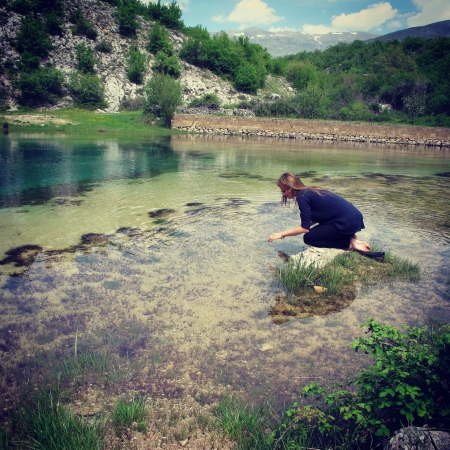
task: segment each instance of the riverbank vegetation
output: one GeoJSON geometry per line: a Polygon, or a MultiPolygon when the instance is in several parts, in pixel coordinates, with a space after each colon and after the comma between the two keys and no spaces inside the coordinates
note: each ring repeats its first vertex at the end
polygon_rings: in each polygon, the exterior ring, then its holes
{"type": "Polygon", "coordinates": [[[162,416],[153,414],[158,410],[151,399],[133,389],[121,394],[105,408],[80,406],[80,402],[71,402],[71,396],[94,386],[113,387],[130,376],[127,369],[117,365],[116,357],[79,349],[76,337],[73,353],[62,360],[48,360],[47,370],[54,379],[39,376],[40,384],[37,394],[30,393],[31,386],[26,385],[18,402],[4,413],[0,434],[2,449],[31,448],[109,449],[148,444],[155,426],[164,432],[165,444],[185,445],[197,433],[207,433],[214,442],[228,442],[230,449],[297,449],[308,448],[375,449],[396,430],[406,425],[419,426],[428,424],[431,430],[448,428],[450,411],[450,358],[450,326],[430,320],[425,326],[397,328],[379,323],[370,317],[363,327],[367,330],[364,337],[357,338],[352,344],[353,350],[365,352],[373,359],[373,364],[343,383],[327,384],[309,383],[300,390],[298,400],[290,405],[281,406],[268,400],[258,403],[247,403],[237,395],[223,394],[208,413],[198,409],[187,425],[180,429],[177,424],[183,418],[173,410],[162,416]],[[172,433],[171,428],[179,430],[172,433]]]}
{"type": "MultiPolygon", "coordinates": [[[[117,10],[116,18],[119,36],[129,39],[127,76],[134,83],[142,83],[147,71],[147,58],[152,54],[155,59],[152,69],[175,79],[180,77],[182,61],[212,72],[231,83],[235,90],[253,96],[252,101],[244,100],[235,106],[252,110],[259,116],[301,118],[412,124],[450,127],[450,82],[447,75],[450,63],[450,38],[425,39],[410,37],[403,40],[342,43],[321,51],[305,52],[274,58],[261,46],[242,36],[232,39],[225,32],[212,35],[202,26],[186,27],[182,20],[182,9],[174,2],[162,5],[160,1],[145,5],[137,0],[105,0],[117,10]],[[288,80],[294,90],[287,97],[261,95],[268,74],[288,80]],[[146,55],[137,50],[135,42],[140,27],[138,18],[156,22],[146,36],[146,55]],[[184,34],[184,44],[176,51],[170,40],[168,30],[184,34]]],[[[70,92],[78,107],[93,109],[105,106],[103,87],[94,70],[96,52],[108,51],[105,41],[96,42],[98,34],[93,23],[88,20],[80,9],[68,13],[62,0],[51,2],[44,0],[15,0],[5,3],[6,9],[23,15],[21,25],[13,44],[20,55],[19,63],[7,60],[3,69],[19,93],[19,105],[31,107],[55,104],[70,92]],[[66,33],[63,25],[66,18],[72,25],[72,34],[86,37],[86,43],[77,50],[77,69],[69,79],[47,59],[53,47],[51,37],[66,33]]],[[[2,90],[0,97],[3,109],[7,108],[6,95],[2,90]]]]}

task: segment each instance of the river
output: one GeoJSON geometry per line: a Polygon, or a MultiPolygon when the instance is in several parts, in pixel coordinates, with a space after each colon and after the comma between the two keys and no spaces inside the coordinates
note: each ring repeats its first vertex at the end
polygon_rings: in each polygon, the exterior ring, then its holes
{"type": "Polygon", "coordinates": [[[225,392],[236,392],[250,399],[276,398],[293,402],[301,386],[311,380],[341,380],[368,363],[364,356],[351,351],[350,342],[365,332],[360,326],[369,316],[394,326],[421,324],[429,318],[450,319],[450,149],[269,139],[183,135],[164,138],[101,138],[91,142],[73,136],[20,133],[0,138],[0,258],[4,258],[0,278],[0,336],[2,408],[7,408],[25,383],[39,386],[43,379],[55,382],[62,373],[60,362],[74,354],[109,355],[108,382],[92,375],[87,384],[78,384],[72,396],[97,405],[129,389],[137,389],[148,397],[206,404],[225,392]],[[333,190],[354,203],[363,212],[366,226],[359,237],[420,265],[423,274],[420,283],[395,282],[360,291],[352,305],[338,313],[275,325],[268,314],[279,289],[267,267],[279,263],[277,250],[292,254],[305,248],[300,237],[267,243],[270,233],[298,225],[298,209],[293,203],[283,208],[275,180],[286,170],[299,174],[304,182],[333,190]],[[12,249],[27,245],[21,256],[24,267],[15,267],[12,249]]]}

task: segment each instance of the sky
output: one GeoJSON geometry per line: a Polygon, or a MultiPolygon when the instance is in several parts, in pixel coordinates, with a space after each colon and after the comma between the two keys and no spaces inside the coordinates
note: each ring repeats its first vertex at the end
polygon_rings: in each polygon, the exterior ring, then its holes
{"type": "MultiPolygon", "coordinates": [[[[388,1],[354,0],[175,0],[183,11],[182,19],[186,26],[200,25],[211,32],[226,30],[242,30],[246,28],[255,27],[274,32],[287,31],[301,31],[311,34],[323,34],[340,31],[363,31],[382,35],[395,31],[450,19],[450,0],[392,0],[388,1]]],[[[143,0],[144,3],[156,0],[143,0]]]]}

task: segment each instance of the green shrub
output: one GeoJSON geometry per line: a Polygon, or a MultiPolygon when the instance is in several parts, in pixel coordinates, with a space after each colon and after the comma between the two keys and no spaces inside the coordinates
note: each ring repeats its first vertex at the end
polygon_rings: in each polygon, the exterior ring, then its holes
{"type": "Polygon", "coordinates": [[[168,55],[172,55],[173,51],[173,47],[169,39],[169,35],[165,27],[157,23],[156,23],[149,32],[147,37],[148,41],[146,46],[146,50],[155,55],[160,51],[162,51],[168,55]]]}
{"type": "Polygon", "coordinates": [[[51,12],[45,15],[45,27],[47,32],[51,35],[64,35],[63,20],[56,12],[52,11],[51,12]]]}
{"type": "Polygon", "coordinates": [[[19,53],[28,52],[33,55],[38,56],[42,58],[47,56],[49,51],[53,48],[50,38],[41,19],[38,17],[34,17],[25,16],[22,20],[16,39],[16,49],[19,53]]]}
{"type": "Polygon", "coordinates": [[[220,108],[220,101],[218,97],[214,94],[207,93],[202,96],[203,97],[193,99],[189,104],[188,106],[191,107],[206,107],[212,109],[216,109],[216,110],[220,108]]]}
{"type": "Polygon", "coordinates": [[[247,93],[252,94],[256,94],[257,90],[260,86],[260,81],[256,71],[256,67],[248,63],[242,63],[237,71],[234,82],[234,86],[238,91],[247,93]]]}
{"type": "Polygon", "coordinates": [[[129,56],[127,64],[128,66],[127,71],[127,75],[130,81],[137,84],[142,84],[145,76],[147,64],[147,58],[145,54],[139,51],[139,50],[135,44],[131,44],[129,51],[129,56]]]}
{"type": "Polygon", "coordinates": [[[116,21],[119,26],[119,31],[120,35],[127,37],[136,37],[136,32],[139,27],[139,23],[136,19],[136,12],[132,5],[127,3],[120,3],[117,8],[116,17],[116,21]]]}
{"type": "Polygon", "coordinates": [[[97,33],[92,23],[85,18],[81,9],[79,8],[70,14],[69,18],[70,22],[74,24],[72,32],[75,35],[82,35],[92,40],[95,40],[97,36],[97,33]]]}
{"type": "Polygon", "coordinates": [[[94,68],[95,62],[94,54],[92,48],[88,46],[83,42],[78,44],[76,48],[77,69],[82,72],[86,74],[94,74],[95,72],[94,68]]]}
{"type": "Polygon", "coordinates": [[[105,108],[107,105],[104,99],[104,88],[102,83],[98,76],[89,73],[85,74],[78,72],[71,73],[69,84],[69,89],[75,104],[81,108],[92,110],[99,108],[105,108]]]}
{"type": "Polygon", "coordinates": [[[24,72],[28,73],[36,70],[39,69],[40,64],[40,60],[39,56],[34,55],[28,51],[24,51],[20,56],[20,58],[19,67],[22,72],[24,72]]]}
{"type": "Polygon", "coordinates": [[[165,126],[169,126],[176,109],[176,107],[182,104],[181,84],[168,75],[160,74],[156,73],[146,85],[144,89],[145,96],[144,99],[144,115],[152,117],[159,117],[162,122],[165,126]]]}
{"type": "Polygon", "coordinates": [[[152,70],[159,73],[166,74],[174,78],[179,78],[181,74],[181,67],[178,58],[174,55],[168,56],[165,52],[161,50],[156,54],[154,62],[152,66],[152,70]]]}
{"type": "Polygon", "coordinates": [[[111,43],[106,41],[102,39],[96,44],[95,49],[97,51],[104,53],[111,53],[113,48],[111,43]]]}
{"type": "Polygon", "coordinates": [[[148,2],[146,11],[145,12],[145,17],[149,20],[154,20],[160,23],[164,26],[170,29],[179,30],[184,30],[184,25],[182,21],[181,22],[182,10],[174,0],[170,3],[161,4],[161,0],[158,0],[158,2],[148,2]]]}
{"type": "Polygon", "coordinates": [[[36,106],[40,104],[54,103],[57,99],[63,95],[63,90],[64,76],[62,72],[51,66],[28,73],[26,72],[21,72],[18,82],[18,87],[21,92],[19,99],[20,104],[28,106],[36,106]]]}

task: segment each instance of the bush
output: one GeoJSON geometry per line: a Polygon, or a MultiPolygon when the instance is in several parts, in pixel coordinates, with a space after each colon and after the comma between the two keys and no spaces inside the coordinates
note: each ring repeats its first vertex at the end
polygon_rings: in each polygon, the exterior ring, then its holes
{"type": "Polygon", "coordinates": [[[160,74],[155,74],[147,84],[144,89],[145,96],[144,101],[144,114],[153,117],[159,117],[162,122],[165,126],[169,126],[176,109],[176,107],[182,104],[181,84],[168,75],[160,74]]]}
{"type": "Polygon", "coordinates": [[[45,16],[45,27],[47,32],[51,35],[64,35],[63,21],[59,15],[56,12],[52,11],[50,13],[45,16]]]}
{"type": "Polygon", "coordinates": [[[104,99],[104,88],[102,83],[98,76],[89,73],[85,74],[78,72],[71,73],[69,84],[69,89],[75,104],[81,108],[92,110],[99,108],[104,108],[108,106],[104,99]]]}
{"type": "Polygon", "coordinates": [[[164,51],[159,51],[156,55],[154,63],[152,66],[152,70],[156,72],[168,75],[174,78],[179,78],[181,74],[181,68],[177,57],[174,55],[169,56],[164,51]]]}
{"type": "Polygon", "coordinates": [[[104,53],[111,53],[113,48],[111,43],[104,40],[102,40],[98,42],[95,47],[95,50],[104,53]]]}
{"type": "Polygon", "coordinates": [[[257,74],[255,66],[254,66],[249,63],[244,63],[240,65],[235,78],[234,86],[237,90],[241,92],[245,92],[251,94],[256,94],[257,90],[260,86],[259,78],[257,74]]]}
{"type": "Polygon", "coordinates": [[[220,109],[220,101],[218,97],[214,94],[204,94],[202,97],[193,99],[189,104],[188,106],[191,107],[206,107],[212,109],[216,109],[216,110],[220,109]]]}
{"type": "Polygon", "coordinates": [[[183,22],[181,20],[182,12],[181,8],[177,5],[175,1],[161,5],[161,0],[158,0],[158,2],[148,2],[147,7],[146,13],[146,17],[150,20],[154,20],[160,23],[166,27],[170,29],[179,30],[183,30],[184,26],[183,22]]]}
{"type": "Polygon", "coordinates": [[[29,73],[39,69],[40,64],[40,60],[39,56],[34,55],[28,51],[24,51],[20,56],[20,61],[19,66],[21,71],[24,72],[29,73]]]}
{"type": "Polygon", "coordinates": [[[51,66],[41,69],[39,69],[30,73],[22,72],[18,81],[18,87],[21,92],[19,100],[20,104],[28,106],[36,106],[40,104],[54,103],[57,99],[63,95],[63,90],[64,76],[62,72],[51,66]]]}
{"type": "MultiPolygon", "coordinates": [[[[293,403],[291,408],[285,411],[282,418],[258,448],[283,449],[318,448],[363,449],[381,448],[393,431],[408,425],[414,428],[427,423],[432,431],[435,425],[442,429],[448,421],[450,406],[448,393],[450,376],[450,326],[431,321],[428,326],[398,329],[380,324],[370,318],[366,324],[368,336],[356,339],[352,345],[355,350],[362,350],[375,360],[375,364],[357,374],[349,391],[342,385],[322,386],[316,383],[309,383],[301,392],[301,398],[312,400],[293,403]]],[[[230,430],[236,430],[243,416],[242,409],[233,416],[228,418],[226,432],[232,437],[230,430]]],[[[251,436],[259,436],[259,431],[267,427],[267,418],[260,426],[240,430],[251,436]]],[[[228,413],[226,408],[219,417],[222,423],[228,413]]],[[[415,445],[409,448],[423,448],[415,445]]]]}
{"type": "Polygon", "coordinates": [[[124,3],[120,3],[117,8],[116,17],[116,21],[119,26],[119,31],[120,35],[127,37],[136,37],[136,32],[139,27],[139,23],[136,19],[136,13],[132,5],[124,3]]]}
{"type": "Polygon", "coordinates": [[[80,8],[77,8],[69,17],[70,22],[75,25],[72,31],[74,35],[83,35],[92,40],[95,40],[97,36],[97,33],[92,23],[85,18],[80,8]]]}
{"type": "Polygon", "coordinates": [[[166,54],[170,56],[173,52],[173,48],[171,43],[169,39],[169,35],[165,27],[157,23],[153,27],[150,31],[147,37],[148,38],[148,42],[146,46],[146,50],[155,55],[160,51],[162,51],[166,54]]]}
{"type": "Polygon", "coordinates": [[[39,17],[34,18],[26,16],[22,20],[16,39],[16,50],[20,53],[28,52],[31,54],[42,58],[47,56],[49,51],[54,48],[53,46],[47,32],[46,32],[44,24],[39,17]]]}
{"type": "Polygon", "coordinates": [[[94,54],[92,48],[88,46],[83,42],[78,44],[76,48],[77,69],[82,72],[86,74],[91,73],[89,74],[94,74],[95,72],[94,68],[95,62],[94,54]]]}
{"type": "Polygon", "coordinates": [[[136,46],[133,43],[130,47],[129,52],[127,75],[130,81],[137,84],[142,84],[144,79],[147,63],[147,59],[145,54],[140,52],[136,46]]]}

